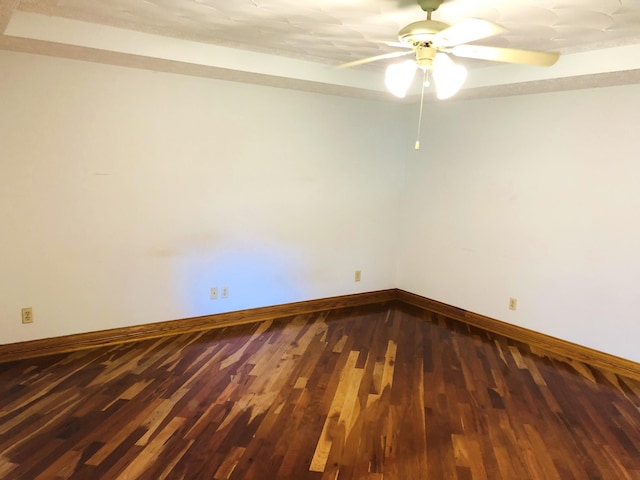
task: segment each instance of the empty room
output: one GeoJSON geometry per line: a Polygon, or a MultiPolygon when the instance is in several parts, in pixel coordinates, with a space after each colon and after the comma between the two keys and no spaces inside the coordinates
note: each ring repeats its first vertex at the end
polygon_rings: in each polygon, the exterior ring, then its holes
{"type": "Polygon", "coordinates": [[[0,479],[230,479],[405,480],[640,479],[640,318],[636,310],[640,281],[640,4],[634,0],[324,0],[320,1],[252,0],[1,0],[0,9],[0,479]]]}

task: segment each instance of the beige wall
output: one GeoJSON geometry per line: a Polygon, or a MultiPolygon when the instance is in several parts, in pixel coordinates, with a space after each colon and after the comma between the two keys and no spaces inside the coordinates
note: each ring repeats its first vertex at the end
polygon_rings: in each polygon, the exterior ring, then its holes
{"type": "Polygon", "coordinates": [[[0,52],[0,200],[1,247],[0,252],[0,343],[5,343],[386,288],[397,287],[466,309],[640,362],[640,328],[635,311],[640,268],[638,215],[640,202],[637,126],[640,122],[640,85],[509,98],[427,104],[421,151],[412,151],[417,106],[356,100],[5,52],[0,52]],[[209,287],[229,285],[229,299],[209,300],[209,287]],[[20,307],[34,307],[35,324],[20,324],[20,307]],[[509,296],[518,298],[518,311],[507,310],[509,296]],[[353,270],[363,270],[363,282],[353,283],[353,270]]]}
{"type": "Polygon", "coordinates": [[[410,156],[403,205],[398,285],[402,288],[452,305],[640,362],[640,325],[637,307],[640,289],[640,85],[597,89],[476,101],[442,103],[429,108],[432,119],[423,154],[410,156]],[[519,299],[516,312],[507,309],[510,296],[519,299]]]}
{"type": "Polygon", "coordinates": [[[398,105],[357,100],[28,55],[0,52],[0,223],[2,227],[0,258],[0,344],[33,339],[393,287],[399,189],[405,145],[399,125],[402,112],[398,105]],[[209,300],[209,287],[228,285],[229,299],[209,300]],[[20,308],[33,307],[35,324],[22,326],[20,308]],[[352,281],[355,268],[363,271],[360,284],[352,281]]]}

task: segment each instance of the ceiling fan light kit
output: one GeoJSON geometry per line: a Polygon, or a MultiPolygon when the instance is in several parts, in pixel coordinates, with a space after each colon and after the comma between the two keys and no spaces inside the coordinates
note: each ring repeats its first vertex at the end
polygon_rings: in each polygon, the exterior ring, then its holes
{"type": "Polygon", "coordinates": [[[451,97],[459,91],[466,79],[467,75],[467,71],[464,66],[456,64],[444,53],[438,52],[434,60],[433,76],[436,87],[437,95],[437,99],[446,99],[451,97]]]}
{"type": "MultiPolygon", "coordinates": [[[[405,97],[412,83],[418,68],[433,76],[437,98],[442,99],[449,98],[459,91],[467,77],[467,70],[461,65],[455,64],[448,55],[483,60],[540,66],[551,66],[559,59],[559,53],[543,52],[467,44],[476,41],[503,33],[505,29],[499,25],[483,19],[469,18],[452,25],[430,19],[431,15],[445,0],[417,0],[418,5],[427,13],[427,19],[411,23],[400,30],[397,36],[401,44],[410,50],[390,53],[355,61],[341,66],[348,67],[385,59],[394,58],[413,53],[416,59],[390,65],[386,68],[385,85],[392,94],[400,98],[405,97]]],[[[408,0],[397,0],[402,7],[408,4],[408,0]]]]}
{"type": "Polygon", "coordinates": [[[400,98],[404,98],[409,88],[413,81],[418,65],[412,60],[407,60],[403,62],[391,64],[387,67],[385,75],[385,84],[389,92],[395,96],[400,98]]]}
{"type": "MultiPolygon", "coordinates": [[[[433,58],[429,57],[427,61],[417,61],[409,60],[399,63],[392,64],[387,67],[385,77],[385,84],[390,93],[400,98],[404,98],[413,81],[418,68],[428,73],[433,77],[436,88],[438,99],[444,99],[449,98],[457,93],[466,79],[467,75],[467,71],[464,66],[455,64],[446,54],[430,49],[435,54],[433,58]]],[[[428,82],[423,82],[423,88],[429,86],[428,82]]]]}

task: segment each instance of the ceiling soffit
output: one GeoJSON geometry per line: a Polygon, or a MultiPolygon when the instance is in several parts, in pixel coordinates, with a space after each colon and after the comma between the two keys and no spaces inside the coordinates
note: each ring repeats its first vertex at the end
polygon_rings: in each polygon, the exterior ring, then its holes
{"type": "MultiPolygon", "coordinates": [[[[398,8],[395,0],[330,0],[301,2],[293,0],[144,0],[7,0],[0,8],[0,48],[144,68],[242,81],[368,98],[389,98],[384,89],[382,71],[387,63],[381,62],[350,70],[338,70],[332,67],[341,63],[394,51],[381,40],[393,40],[398,30],[407,23],[425,18],[420,8],[398,8]]],[[[595,86],[636,82],[640,63],[640,3],[636,0],[567,0],[561,3],[550,0],[524,0],[517,2],[502,0],[448,0],[435,12],[434,18],[451,24],[468,17],[478,17],[497,22],[507,29],[506,33],[481,42],[487,45],[562,52],[562,57],[556,66],[546,69],[456,59],[471,70],[461,98],[532,93],[561,85],[562,89],[579,88],[586,84],[595,86]],[[584,81],[592,74],[595,81],[584,81]]]]}

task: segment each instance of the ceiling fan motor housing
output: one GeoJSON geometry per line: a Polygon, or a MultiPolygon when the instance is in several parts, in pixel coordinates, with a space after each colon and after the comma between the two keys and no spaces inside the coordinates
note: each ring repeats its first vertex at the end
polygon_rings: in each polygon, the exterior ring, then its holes
{"type": "Polygon", "coordinates": [[[401,42],[413,45],[422,43],[431,42],[435,34],[436,34],[450,26],[445,23],[432,20],[424,20],[412,23],[399,30],[398,37],[401,42]]]}

